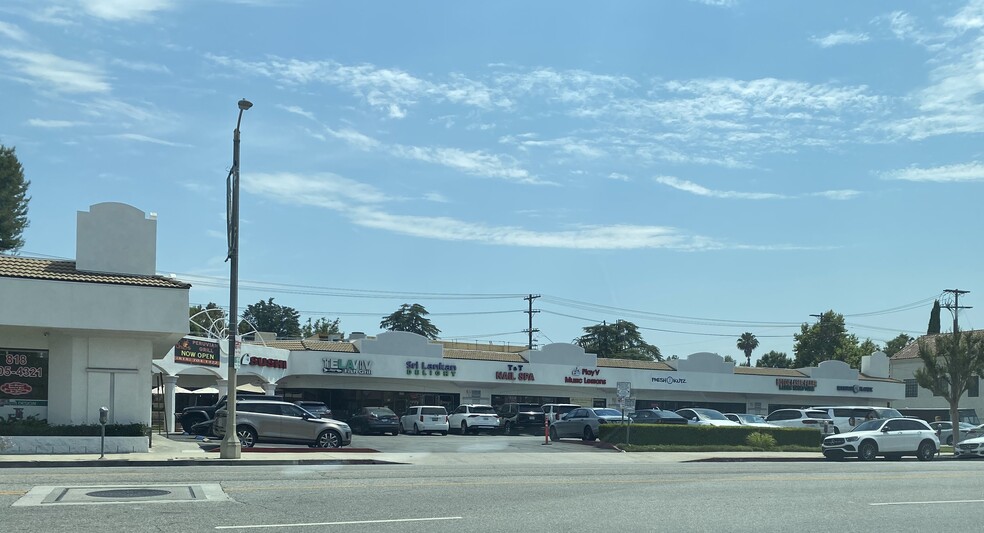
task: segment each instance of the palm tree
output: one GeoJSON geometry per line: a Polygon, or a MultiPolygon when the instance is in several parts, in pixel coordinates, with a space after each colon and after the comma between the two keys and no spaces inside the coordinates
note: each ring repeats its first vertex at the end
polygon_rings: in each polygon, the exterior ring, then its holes
{"type": "Polygon", "coordinates": [[[750,360],[752,351],[758,347],[759,343],[755,335],[750,332],[744,332],[737,341],[737,348],[743,351],[747,359],[747,365],[750,366],[750,360]]]}

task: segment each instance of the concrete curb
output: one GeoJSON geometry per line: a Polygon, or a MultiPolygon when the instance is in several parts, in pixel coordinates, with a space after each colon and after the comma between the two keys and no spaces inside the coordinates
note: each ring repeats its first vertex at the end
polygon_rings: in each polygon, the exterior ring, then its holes
{"type": "Polygon", "coordinates": [[[50,461],[0,461],[0,469],[7,468],[53,468],[76,467],[150,467],[173,466],[260,466],[283,465],[401,465],[406,463],[379,460],[361,459],[251,459],[247,460],[237,459],[208,459],[137,460],[115,459],[106,459],[50,461]]]}

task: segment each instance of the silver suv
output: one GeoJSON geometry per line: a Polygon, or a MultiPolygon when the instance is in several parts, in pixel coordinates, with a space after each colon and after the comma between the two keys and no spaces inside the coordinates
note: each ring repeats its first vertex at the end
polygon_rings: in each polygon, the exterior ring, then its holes
{"type": "MultiPolygon", "coordinates": [[[[302,408],[291,403],[279,401],[257,401],[236,401],[236,431],[243,448],[252,448],[257,442],[303,444],[318,448],[337,448],[351,444],[352,431],[346,423],[331,419],[316,417],[302,408]]],[[[214,419],[212,432],[220,438],[224,436],[227,417],[227,410],[219,409],[214,419]]]]}

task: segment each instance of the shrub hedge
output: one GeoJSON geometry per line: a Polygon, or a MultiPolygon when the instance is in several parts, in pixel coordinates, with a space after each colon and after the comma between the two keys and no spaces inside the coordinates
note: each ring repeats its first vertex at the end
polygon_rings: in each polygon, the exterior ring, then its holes
{"type": "MultiPolygon", "coordinates": [[[[30,420],[0,421],[0,435],[7,436],[101,436],[101,428],[100,424],[77,425],[49,425],[46,421],[30,420]]],[[[146,436],[149,429],[146,425],[138,423],[131,424],[107,424],[105,436],[146,436]]]]}
{"type": "Polygon", "coordinates": [[[600,440],[614,444],[624,444],[628,442],[634,445],[704,445],[747,446],[748,436],[754,433],[760,433],[772,436],[775,440],[777,446],[799,446],[819,448],[821,441],[820,432],[814,429],[796,428],[765,428],[741,426],[737,427],[720,427],[696,425],[641,424],[624,425],[623,424],[601,425],[599,435],[600,440]]]}

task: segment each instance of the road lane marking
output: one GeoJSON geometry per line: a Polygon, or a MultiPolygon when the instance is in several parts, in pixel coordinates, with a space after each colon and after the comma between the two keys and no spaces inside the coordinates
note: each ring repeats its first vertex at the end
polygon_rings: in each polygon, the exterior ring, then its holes
{"type": "Polygon", "coordinates": [[[275,524],[240,525],[232,526],[216,526],[215,529],[238,529],[261,528],[276,528],[299,527],[322,526],[371,524],[398,523],[457,520],[464,519],[458,515],[453,517],[441,517],[419,518],[397,519],[389,519],[354,521],[324,522],[317,523],[275,524]]]}
{"type": "Polygon", "coordinates": [[[952,500],[950,501],[931,501],[909,502],[891,502],[869,503],[870,506],[882,506],[905,505],[927,505],[948,504],[971,503],[984,503],[984,500],[952,500]]]}

